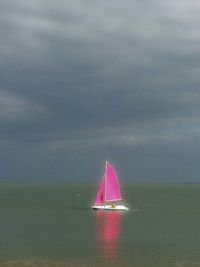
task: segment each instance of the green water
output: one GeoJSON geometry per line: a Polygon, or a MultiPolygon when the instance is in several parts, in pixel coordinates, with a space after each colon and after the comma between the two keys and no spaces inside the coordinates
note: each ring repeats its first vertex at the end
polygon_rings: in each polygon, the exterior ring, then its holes
{"type": "Polygon", "coordinates": [[[99,266],[172,267],[200,267],[200,185],[173,185],[169,186],[151,185],[134,185],[123,188],[124,197],[131,211],[123,213],[105,212],[95,212],[89,209],[96,192],[95,186],[83,185],[49,184],[15,184],[1,183],[0,188],[0,267],[13,266],[53,266],[86,266],[99,266]]]}

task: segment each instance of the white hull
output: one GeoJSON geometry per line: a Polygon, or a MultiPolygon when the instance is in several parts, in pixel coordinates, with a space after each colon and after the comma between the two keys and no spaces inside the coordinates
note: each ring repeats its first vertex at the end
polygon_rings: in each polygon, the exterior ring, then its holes
{"type": "Polygon", "coordinates": [[[98,210],[112,210],[112,211],[116,210],[121,211],[119,210],[123,211],[127,211],[130,209],[122,205],[115,205],[115,207],[114,207],[111,205],[95,205],[91,207],[93,208],[91,209],[98,210]]]}

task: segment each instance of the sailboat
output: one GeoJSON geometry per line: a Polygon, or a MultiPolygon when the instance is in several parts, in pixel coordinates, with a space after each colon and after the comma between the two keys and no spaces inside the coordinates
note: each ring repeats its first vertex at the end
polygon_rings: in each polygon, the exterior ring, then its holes
{"type": "Polygon", "coordinates": [[[105,173],[102,179],[96,198],[94,205],[93,204],[92,209],[97,210],[122,210],[126,211],[129,210],[128,208],[123,205],[119,205],[114,203],[114,202],[122,200],[119,183],[118,180],[114,167],[107,161],[106,160],[105,167],[105,173]]]}

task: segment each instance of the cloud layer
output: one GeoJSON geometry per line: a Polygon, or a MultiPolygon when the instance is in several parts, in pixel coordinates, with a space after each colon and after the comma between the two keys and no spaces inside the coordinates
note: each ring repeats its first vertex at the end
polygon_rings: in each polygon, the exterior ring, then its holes
{"type": "Polygon", "coordinates": [[[200,111],[199,107],[200,97],[199,85],[200,79],[200,50],[199,15],[200,3],[194,0],[188,1],[167,1],[151,0],[145,1],[133,0],[88,1],[70,0],[65,1],[23,0],[15,1],[3,0],[0,4],[0,21],[1,25],[0,54],[0,135],[1,179],[59,179],[69,181],[91,181],[97,179],[101,173],[105,159],[111,160],[121,171],[121,175],[128,180],[134,182],[183,181],[198,180],[200,175],[198,160],[199,156],[200,111]]]}

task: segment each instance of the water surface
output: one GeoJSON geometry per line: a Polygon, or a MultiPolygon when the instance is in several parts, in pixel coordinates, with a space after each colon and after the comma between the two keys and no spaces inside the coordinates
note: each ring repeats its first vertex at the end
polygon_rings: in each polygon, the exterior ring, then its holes
{"type": "Polygon", "coordinates": [[[200,233],[199,229],[200,215],[200,185],[136,185],[126,186],[123,191],[126,202],[132,209],[128,212],[95,212],[90,209],[96,190],[95,186],[87,185],[45,184],[0,183],[0,266],[73,266],[101,266],[172,267],[200,267],[200,233]]]}

